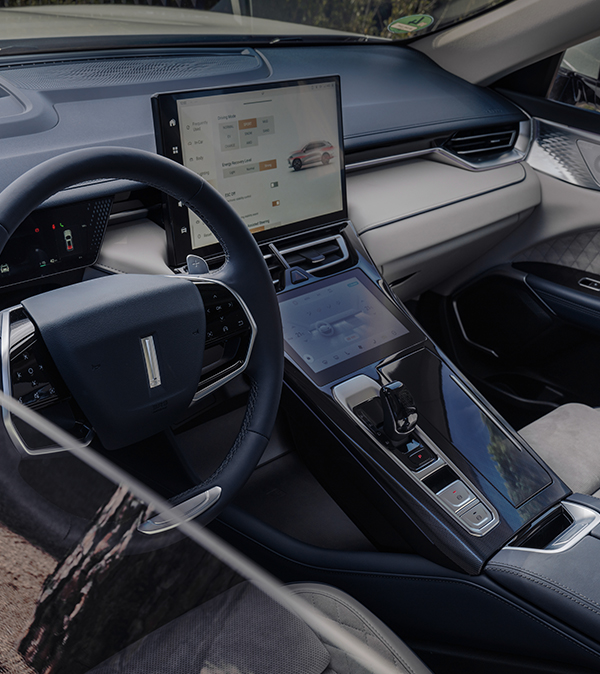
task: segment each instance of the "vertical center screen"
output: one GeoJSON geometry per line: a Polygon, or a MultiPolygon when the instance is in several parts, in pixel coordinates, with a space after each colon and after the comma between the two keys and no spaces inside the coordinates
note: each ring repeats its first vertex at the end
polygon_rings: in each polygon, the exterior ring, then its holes
{"type": "MultiPolygon", "coordinates": [[[[251,231],[255,233],[339,211],[343,208],[342,173],[340,158],[337,91],[335,82],[328,81],[213,95],[177,99],[177,106],[183,163],[206,180],[225,197],[251,231]]],[[[189,217],[191,245],[192,249],[216,243],[216,239],[205,224],[191,211],[189,217]]]]}

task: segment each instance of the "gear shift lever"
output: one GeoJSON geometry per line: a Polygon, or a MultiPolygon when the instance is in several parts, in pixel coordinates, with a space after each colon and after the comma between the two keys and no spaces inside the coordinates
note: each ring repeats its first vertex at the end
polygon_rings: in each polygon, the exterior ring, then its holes
{"type": "Polygon", "coordinates": [[[380,391],[380,397],[383,413],[383,431],[393,444],[401,444],[408,441],[410,432],[416,427],[418,415],[414,399],[407,387],[399,381],[395,381],[382,387],[380,391]]]}

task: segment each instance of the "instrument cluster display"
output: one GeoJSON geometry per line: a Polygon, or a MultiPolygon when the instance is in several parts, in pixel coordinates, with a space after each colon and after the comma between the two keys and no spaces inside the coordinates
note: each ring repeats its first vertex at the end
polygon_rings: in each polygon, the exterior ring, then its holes
{"type": "Polygon", "coordinates": [[[49,276],[57,273],[85,267],[91,265],[96,261],[104,235],[112,202],[112,198],[104,198],[53,208],[36,210],[18,227],[6,244],[0,256],[0,287],[49,276]]]}

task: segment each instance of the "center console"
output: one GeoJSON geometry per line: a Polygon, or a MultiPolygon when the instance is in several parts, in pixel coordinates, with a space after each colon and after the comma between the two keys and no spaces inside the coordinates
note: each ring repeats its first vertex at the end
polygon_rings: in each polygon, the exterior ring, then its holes
{"type": "MultiPolygon", "coordinates": [[[[460,375],[409,315],[387,292],[384,284],[363,257],[358,266],[321,280],[311,278],[279,294],[291,386],[328,428],[335,428],[340,444],[332,452],[347,453],[359,461],[364,491],[381,492],[381,500],[397,507],[396,521],[403,521],[403,531],[416,530],[410,541],[421,553],[472,574],[480,573],[486,561],[525,527],[566,497],[570,491],[460,375]]],[[[348,457],[338,456],[340,465],[346,465],[348,457]]]]}

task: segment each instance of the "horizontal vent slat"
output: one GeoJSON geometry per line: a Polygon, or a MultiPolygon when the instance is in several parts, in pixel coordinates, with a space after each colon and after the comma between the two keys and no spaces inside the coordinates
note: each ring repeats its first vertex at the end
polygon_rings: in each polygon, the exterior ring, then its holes
{"type": "Polygon", "coordinates": [[[459,132],[454,135],[446,144],[447,149],[459,156],[470,155],[471,157],[479,155],[486,155],[508,151],[513,149],[518,135],[518,128],[514,127],[505,128],[500,128],[471,131],[459,132]]]}

